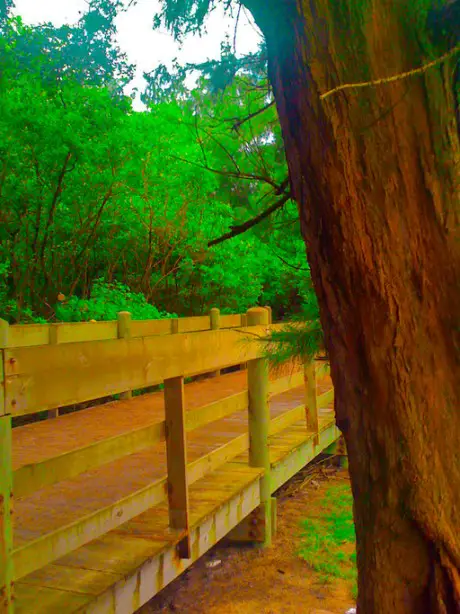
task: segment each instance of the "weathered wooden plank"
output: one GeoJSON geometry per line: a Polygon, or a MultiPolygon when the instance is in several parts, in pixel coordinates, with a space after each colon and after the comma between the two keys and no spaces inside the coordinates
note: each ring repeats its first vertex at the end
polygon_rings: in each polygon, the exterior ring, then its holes
{"type": "Polygon", "coordinates": [[[26,325],[14,325],[10,327],[10,332],[7,347],[13,348],[18,347],[23,347],[39,345],[44,345],[49,343],[49,324],[28,324],[26,325]]]}
{"type": "Polygon", "coordinates": [[[316,366],[314,361],[310,361],[309,363],[304,365],[305,396],[305,402],[306,422],[308,430],[318,433],[319,431],[317,402],[316,379],[316,366]]]}
{"type": "Polygon", "coordinates": [[[249,438],[247,433],[244,433],[202,457],[194,461],[188,465],[188,476],[189,484],[193,483],[210,473],[231,460],[236,456],[240,454],[249,447],[249,438]]]}
{"type": "Polygon", "coordinates": [[[210,319],[207,315],[205,316],[196,316],[184,318],[179,318],[179,322],[178,333],[184,333],[191,332],[206,331],[210,330],[210,319]]]}
{"type": "Polygon", "coordinates": [[[131,324],[131,337],[144,337],[156,335],[161,335],[170,334],[171,330],[171,319],[160,319],[158,320],[149,320],[139,321],[133,320],[131,324]]]}
{"type": "Polygon", "coordinates": [[[12,439],[11,437],[12,425],[11,417],[4,415],[0,417],[0,610],[1,614],[13,614],[14,609],[13,582],[14,575],[13,560],[12,556],[13,546],[12,505],[12,439]]]}
{"type": "Polygon", "coordinates": [[[188,432],[232,414],[247,409],[248,405],[248,391],[244,391],[219,400],[202,407],[188,411],[186,415],[186,428],[188,432]]]}
{"type": "Polygon", "coordinates": [[[169,513],[169,520],[171,528],[185,531],[186,535],[179,544],[179,552],[182,558],[190,558],[189,510],[188,493],[186,433],[185,422],[184,378],[180,376],[175,378],[167,379],[164,384],[166,445],[169,513]]]}
{"type": "Polygon", "coordinates": [[[72,552],[56,561],[53,565],[73,568],[92,569],[98,571],[108,570],[112,573],[126,576],[145,560],[161,553],[171,540],[161,540],[157,541],[114,531],[112,531],[72,552]]]}
{"type": "Polygon", "coordinates": [[[298,371],[281,378],[275,380],[269,381],[269,392],[270,396],[273,396],[301,386],[304,384],[304,375],[302,371],[298,371]]]}
{"type": "MultiPolygon", "coordinates": [[[[253,467],[258,467],[264,469],[264,475],[261,481],[261,505],[263,509],[264,520],[264,545],[268,546],[272,543],[271,508],[271,487],[269,445],[270,412],[268,403],[269,387],[269,367],[268,360],[262,356],[248,361],[248,393],[249,401],[248,418],[249,440],[249,464],[253,467]]],[[[254,325],[268,326],[270,314],[265,308],[254,308],[247,311],[247,321],[249,326],[254,325]]]]}
{"type": "Polygon", "coordinates": [[[234,314],[230,315],[221,315],[221,324],[220,328],[224,329],[228,328],[232,328],[239,327],[243,326],[241,314],[234,314]]]}
{"type": "Polygon", "coordinates": [[[33,586],[19,582],[16,586],[15,614],[63,614],[63,612],[71,613],[77,611],[90,603],[95,598],[88,594],[75,593],[68,590],[60,590],[44,587],[33,586]]]}
{"type": "Polygon", "coordinates": [[[10,327],[8,322],[0,318],[0,349],[4,349],[4,348],[8,347],[10,335],[10,327]]]}
{"type": "Polygon", "coordinates": [[[35,491],[63,480],[72,478],[84,472],[128,455],[136,453],[153,446],[165,439],[165,423],[163,421],[109,438],[35,464],[25,465],[14,471],[13,478],[15,497],[24,497],[35,491]]]}
{"type": "Polygon", "coordinates": [[[142,388],[159,383],[170,378],[208,372],[229,364],[237,364],[257,357],[263,349],[253,335],[265,335],[265,326],[243,328],[240,332],[233,329],[142,338],[123,339],[10,349],[5,350],[6,410],[14,415],[21,415],[82,402],[133,389],[142,388]]]}
{"type": "MultiPolygon", "coordinates": [[[[229,500],[220,500],[216,498],[215,503],[207,506],[207,510],[192,529],[192,559],[179,559],[174,543],[156,556],[146,557],[143,563],[134,567],[129,575],[123,580],[118,582],[101,596],[91,602],[85,609],[85,614],[106,614],[110,612],[129,612],[140,607],[187,569],[193,562],[199,558],[224,536],[260,503],[258,476],[248,476],[246,482],[239,485],[229,500]]],[[[123,542],[124,534],[119,541],[119,550],[127,554],[123,542]]],[[[33,614],[49,614],[44,610],[38,609],[33,614]]]]}
{"type": "Polygon", "coordinates": [[[97,595],[106,590],[116,582],[122,579],[123,576],[119,573],[113,573],[106,563],[105,569],[100,570],[96,570],[92,568],[72,568],[53,564],[47,565],[20,580],[22,584],[37,587],[43,587],[55,589],[67,590],[71,587],[72,592],[81,593],[92,595],[97,595]]]}
{"type": "Polygon", "coordinates": [[[269,435],[271,436],[282,431],[288,427],[302,419],[305,415],[305,408],[303,404],[294,408],[283,413],[275,418],[271,419],[269,427],[269,435]]]}
{"type": "MultiPolygon", "coordinates": [[[[104,509],[98,510],[68,525],[24,545],[13,552],[16,580],[51,562],[86,543],[121,525],[129,519],[140,514],[151,507],[165,500],[167,491],[167,479],[165,478],[135,492],[104,509]]],[[[244,433],[195,461],[187,465],[187,479],[189,486],[214,471],[248,448],[249,444],[248,434],[244,433]]]]}
{"type": "Polygon", "coordinates": [[[334,400],[334,388],[331,388],[331,389],[321,395],[317,397],[316,404],[318,409],[327,408],[334,400]]]}
{"type": "Polygon", "coordinates": [[[64,323],[55,325],[57,332],[57,343],[61,344],[65,343],[84,342],[117,339],[117,321],[104,321],[102,322],[86,322],[64,323]]]}
{"type": "Polygon", "coordinates": [[[87,515],[80,519],[43,536],[18,548],[13,551],[14,579],[17,580],[70,552],[115,528],[165,499],[167,486],[167,480],[165,478],[155,482],[148,486],[135,492],[111,505],[87,515]]]}
{"type": "MultiPolygon", "coordinates": [[[[273,458],[272,463],[272,492],[274,492],[279,488],[319,454],[339,436],[340,434],[334,423],[330,422],[319,436],[319,440],[317,445],[314,444],[314,434],[305,434],[302,441],[290,448],[286,447],[284,452],[276,454],[272,451],[273,458]]],[[[284,437],[285,441],[288,438],[284,437]]]]}
{"type": "MultiPolygon", "coordinates": [[[[59,324],[59,343],[80,342],[117,339],[117,321],[105,321],[103,322],[80,322],[59,324]]],[[[45,345],[49,344],[49,334],[50,324],[20,324],[11,326],[10,338],[7,347],[12,348],[45,345]]],[[[168,334],[171,332],[171,319],[159,319],[157,320],[140,320],[132,322],[132,337],[139,337],[168,334]]],[[[206,315],[197,317],[180,318],[179,332],[191,332],[211,329],[206,315]]],[[[231,328],[241,326],[241,314],[222,316],[222,328],[231,328]]]]}
{"type": "MultiPolygon", "coordinates": [[[[156,541],[138,536],[132,537],[126,529],[132,522],[125,523],[122,532],[112,532],[86,545],[56,562],[28,576],[18,583],[18,601],[20,612],[33,611],[24,609],[24,590],[31,584],[35,586],[39,595],[39,578],[43,577],[46,585],[59,589],[64,586],[69,593],[68,605],[73,608],[72,594],[78,593],[91,596],[90,612],[106,613],[115,607],[115,611],[132,612],[131,601],[138,607],[162,588],[174,577],[173,570],[178,573],[202,555],[235,525],[258,505],[260,472],[246,467],[235,472],[233,465],[229,464],[221,471],[198,483],[191,493],[191,499],[197,511],[192,526],[192,560],[180,560],[177,556],[174,540],[156,541]],[[117,580],[117,584],[107,589],[110,598],[94,597],[106,580],[98,573],[85,575],[88,569],[128,577],[135,573],[136,582],[117,580]],[[154,579],[140,581],[138,574],[140,567],[150,563],[156,561],[154,579]],[[212,500],[200,504],[203,489],[214,493],[212,500]],[[120,585],[126,590],[128,585],[132,592],[129,598],[126,592],[118,600],[120,585]],[[136,590],[141,600],[136,600],[136,590]]],[[[40,600],[33,614],[48,614],[49,601],[45,598],[44,609],[40,600]]],[[[149,510],[146,514],[155,529],[157,514],[156,510],[149,510]]],[[[148,522],[142,526],[148,536],[150,531],[148,522]]],[[[63,601],[56,595],[63,610],[63,601]]]]}

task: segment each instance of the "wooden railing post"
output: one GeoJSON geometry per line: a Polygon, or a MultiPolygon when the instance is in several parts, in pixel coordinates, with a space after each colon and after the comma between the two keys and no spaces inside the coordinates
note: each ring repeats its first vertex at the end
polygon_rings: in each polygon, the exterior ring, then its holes
{"type": "MultiPolygon", "coordinates": [[[[59,342],[59,323],[53,323],[49,325],[49,345],[57,345],[59,342]]],[[[49,409],[46,416],[50,419],[57,418],[59,415],[59,408],[49,409]]]]}
{"type": "Polygon", "coordinates": [[[12,416],[6,414],[4,370],[4,349],[7,345],[9,326],[7,322],[0,319],[0,614],[13,614],[13,561],[12,557],[13,543],[12,510],[12,495],[13,483],[12,460],[12,416]]]}
{"type": "Polygon", "coordinates": [[[179,318],[173,318],[175,319],[171,319],[171,334],[177,334],[179,330],[179,318]]]}
{"type": "MultiPolygon", "coordinates": [[[[270,413],[268,400],[269,390],[269,367],[267,358],[257,358],[248,362],[248,385],[249,407],[248,425],[249,431],[249,464],[253,467],[259,467],[264,469],[264,475],[261,481],[260,493],[262,518],[265,529],[263,539],[263,545],[268,546],[272,544],[272,524],[273,517],[272,513],[271,468],[269,450],[269,439],[270,413]]],[[[264,307],[249,309],[247,313],[247,326],[269,325],[269,313],[264,307]]]]}
{"type": "Polygon", "coordinates": [[[347,452],[346,445],[343,435],[333,443],[324,450],[324,453],[332,455],[336,457],[336,463],[339,467],[343,468],[348,469],[348,456],[347,452]]]}
{"type": "Polygon", "coordinates": [[[265,310],[266,308],[269,314],[269,319],[268,323],[271,324],[273,323],[272,318],[272,307],[270,306],[265,306],[265,310]]]}
{"type": "MultiPolygon", "coordinates": [[[[117,314],[118,334],[118,339],[129,339],[131,336],[131,313],[126,311],[122,311],[117,314]]],[[[120,396],[121,399],[128,399],[132,398],[132,391],[129,390],[121,393],[120,396]]]]}
{"type": "MultiPolygon", "coordinates": [[[[211,330],[216,330],[220,329],[220,310],[217,308],[212,308],[210,311],[210,326],[211,330]]],[[[210,377],[215,377],[220,376],[221,372],[220,370],[217,370],[211,373],[210,372],[210,377]]]]}
{"type": "Polygon", "coordinates": [[[184,394],[184,378],[180,376],[165,380],[164,385],[165,415],[165,428],[167,459],[168,493],[169,511],[169,521],[171,528],[179,530],[184,533],[178,545],[178,552],[180,557],[186,559],[191,558],[191,549],[189,529],[189,512],[187,466],[186,433],[186,424],[184,394]]]}
{"type": "Polygon", "coordinates": [[[316,379],[316,364],[313,359],[304,365],[305,400],[306,423],[308,431],[315,433],[314,440],[314,445],[318,445],[319,441],[319,422],[317,404],[316,379]]]}
{"type": "MultiPolygon", "coordinates": [[[[241,327],[245,327],[248,326],[247,319],[247,314],[241,314],[241,327]]],[[[245,362],[240,365],[240,369],[242,370],[246,370],[247,368],[247,363],[245,362]]]]}

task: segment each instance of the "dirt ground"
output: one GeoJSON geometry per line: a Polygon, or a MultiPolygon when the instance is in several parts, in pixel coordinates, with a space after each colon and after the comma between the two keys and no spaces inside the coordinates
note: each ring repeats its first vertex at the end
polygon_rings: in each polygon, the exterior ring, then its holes
{"type": "Polygon", "coordinates": [[[139,610],[137,614],[155,614],[175,612],[182,614],[342,614],[355,605],[346,581],[338,580],[326,585],[320,583],[317,576],[297,554],[300,542],[301,521],[307,517],[318,517],[322,514],[320,503],[329,487],[349,479],[346,470],[325,469],[321,465],[313,476],[311,466],[298,474],[277,493],[278,503],[278,530],[272,548],[261,549],[256,547],[227,544],[223,540],[198,561],[184,574],[169,585],[159,594],[139,610]]]}

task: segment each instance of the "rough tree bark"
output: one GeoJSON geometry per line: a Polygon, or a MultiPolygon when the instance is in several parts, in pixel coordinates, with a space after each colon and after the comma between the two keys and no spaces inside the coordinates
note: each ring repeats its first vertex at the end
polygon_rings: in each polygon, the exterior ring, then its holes
{"type": "Polygon", "coordinates": [[[244,0],[267,39],[269,70],[283,131],[293,193],[297,201],[313,279],[318,298],[336,395],[337,424],[344,434],[348,448],[357,540],[359,614],[449,614],[460,612],[460,340],[459,141],[452,84],[454,60],[447,61],[418,75],[382,85],[341,91],[321,100],[319,95],[340,84],[358,82],[389,76],[419,67],[447,49],[431,49],[420,21],[424,0],[244,0]]]}

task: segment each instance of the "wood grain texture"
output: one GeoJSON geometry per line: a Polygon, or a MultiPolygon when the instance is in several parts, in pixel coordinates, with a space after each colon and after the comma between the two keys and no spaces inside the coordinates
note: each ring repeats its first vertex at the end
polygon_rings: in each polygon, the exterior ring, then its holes
{"type": "Polygon", "coordinates": [[[14,575],[12,552],[13,545],[12,502],[13,487],[12,480],[12,450],[11,433],[12,429],[10,416],[0,416],[0,610],[1,614],[13,614],[13,588],[12,584],[14,575]]]}
{"type": "Polygon", "coordinates": [[[128,390],[144,388],[181,375],[187,376],[210,371],[254,358],[261,353],[261,344],[257,343],[257,335],[265,335],[266,329],[262,327],[250,327],[236,331],[232,329],[142,338],[123,339],[10,349],[5,350],[5,385],[6,409],[13,415],[21,415],[78,403],[119,393],[128,390]]]}
{"type": "Polygon", "coordinates": [[[181,558],[190,558],[189,512],[188,491],[187,462],[186,425],[184,389],[184,378],[182,376],[165,380],[164,394],[165,400],[165,422],[166,444],[169,517],[170,526],[174,529],[185,531],[185,536],[179,544],[181,558]]]}

